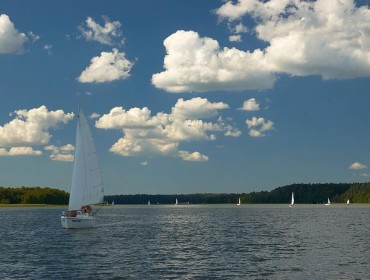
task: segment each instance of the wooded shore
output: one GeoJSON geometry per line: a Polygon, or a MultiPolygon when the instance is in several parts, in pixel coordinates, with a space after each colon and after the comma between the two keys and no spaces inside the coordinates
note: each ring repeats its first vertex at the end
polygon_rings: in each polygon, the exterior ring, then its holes
{"type": "MultiPolygon", "coordinates": [[[[329,197],[332,203],[343,203],[349,199],[351,203],[370,203],[370,182],[366,183],[343,183],[311,184],[293,184],[276,188],[270,191],[266,191],[246,193],[207,193],[185,194],[159,194],[155,195],[147,194],[132,194],[110,195],[105,195],[105,203],[111,204],[113,202],[116,204],[146,204],[150,201],[151,204],[174,204],[176,199],[183,204],[219,204],[236,203],[239,198],[243,204],[282,204],[290,202],[291,193],[294,192],[295,199],[295,203],[308,204],[316,204],[325,203],[329,197]]],[[[0,187],[0,206],[9,206],[14,205],[28,207],[33,206],[68,205],[69,193],[62,190],[46,187],[24,187],[18,188],[10,188],[0,187]]]]}

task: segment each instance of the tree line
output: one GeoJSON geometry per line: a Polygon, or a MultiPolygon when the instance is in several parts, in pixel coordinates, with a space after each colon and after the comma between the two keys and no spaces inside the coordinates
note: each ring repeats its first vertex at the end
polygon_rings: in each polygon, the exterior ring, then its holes
{"type": "Polygon", "coordinates": [[[182,204],[209,204],[236,203],[240,196],[241,203],[254,204],[274,203],[279,204],[290,203],[291,193],[294,192],[295,196],[295,203],[312,204],[325,203],[329,197],[332,203],[343,203],[349,199],[353,203],[370,203],[370,182],[368,183],[348,183],[304,184],[295,184],[279,187],[271,191],[265,191],[246,193],[207,193],[189,194],[167,195],[151,195],[145,194],[123,195],[111,195],[105,197],[107,203],[124,204],[146,204],[149,200],[151,204],[174,204],[176,199],[182,204]]]}
{"type": "Polygon", "coordinates": [[[46,188],[36,187],[7,188],[0,187],[0,204],[43,204],[60,205],[64,205],[68,204],[69,195],[68,192],[62,191],[62,190],[45,187],[46,188]]]}
{"type": "MultiPolygon", "coordinates": [[[[116,204],[147,204],[149,200],[151,204],[175,204],[176,199],[182,204],[230,204],[237,203],[240,196],[241,203],[256,204],[272,203],[281,204],[290,203],[291,192],[295,193],[295,203],[310,204],[325,203],[329,197],[332,203],[344,203],[348,199],[353,203],[370,203],[370,182],[368,183],[338,183],[316,184],[293,184],[276,188],[271,191],[265,191],[246,193],[203,193],[191,194],[153,195],[145,194],[123,195],[109,195],[105,196],[105,202],[110,204],[113,202],[116,204]]],[[[0,204],[39,204],[64,205],[68,204],[69,193],[58,189],[35,187],[7,188],[0,187],[0,204]]]]}

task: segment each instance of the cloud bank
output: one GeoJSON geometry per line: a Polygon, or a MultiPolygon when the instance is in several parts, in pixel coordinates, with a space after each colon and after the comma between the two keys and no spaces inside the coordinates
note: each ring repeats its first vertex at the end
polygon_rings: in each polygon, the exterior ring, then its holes
{"type": "Polygon", "coordinates": [[[234,91],[254,90],[258,89],[263,90],[272,88],[277,77],[283,74],[294,76],[302,76],[317,75],[325,79],[346,79],[370,76],[370,9],[366,6],[356,7],[354,0],[324,0],[312,1],[290,0],[272,0],[268,1],[250,0],[238,0],[237,2],[228,1],[215,11],[219,18],[228,22],[231,33],[230,40],[237,42],[241,41],[242,32],[249,32],[258,39],[265,42],[266,46],[261,49],[247,50],[240,50],[236,48],[221,48],[216,40],[206,37],[201,37],[197,32],[180,30],[171,35],[164,40],[166,52],[164,60],[164,71],[152,75],[152,83],[156,87],[172,93],[191,92],[202,92],[223,90],[234,91]],[[253,26],[246,26],[241,23],[245,16],[253,21],[253,26]]]}
{"type": "Polygon", "coordinates": [[[258,0],[238,0],[235,4],[229,1],[220,7],[216,12],[220,18],[230,21],[239,21],[244,16],[250,16],[257,22],[254,30],[258,38],[270,44],[264,51],[266,60],[272,71],[285,73],[298,76],[319,75],[326,79],[343,79],[370,76],[370,11],[367,6],[356,7],[354,0],[325,0],[311,1],[289,0],[272,0],[263,2],[258,0]]]}

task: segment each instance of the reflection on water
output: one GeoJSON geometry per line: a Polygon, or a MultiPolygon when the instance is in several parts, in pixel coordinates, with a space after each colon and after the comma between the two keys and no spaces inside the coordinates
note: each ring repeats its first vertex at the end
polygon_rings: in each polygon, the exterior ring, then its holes
{"type": "Polygon", "coordinates": [[[284,205],[228,205],[144,206],[119,206],[102,208],[97,220],[97,227],[93,229],[77,230],[62,229],[60,223],[61,208],[0,208],[0,216],[2,223],[0,230],[2,254],[0,256],[0,279],[7,279],[170,279],[366,279],[370,273],[368,263],[370,259],[370,206],[353,205],[347,206],[298,205],[291,209],[284,205]]]}

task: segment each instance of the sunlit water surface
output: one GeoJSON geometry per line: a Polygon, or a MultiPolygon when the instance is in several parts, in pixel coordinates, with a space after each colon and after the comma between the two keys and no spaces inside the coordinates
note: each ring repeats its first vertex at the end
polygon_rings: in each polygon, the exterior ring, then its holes
{"type": "Polygon", "coordinates": [[[168,206],[124,206],[104,207],[99,213],[95,229],[69,230],[61,228],[60,219],[62,208],[0,208],[0,249],[0,279],[370,279],[370,205],[334,205],[327,207],[320,205],[298,205],[291,209],[284,205],[192,205],[168,206]]]}

